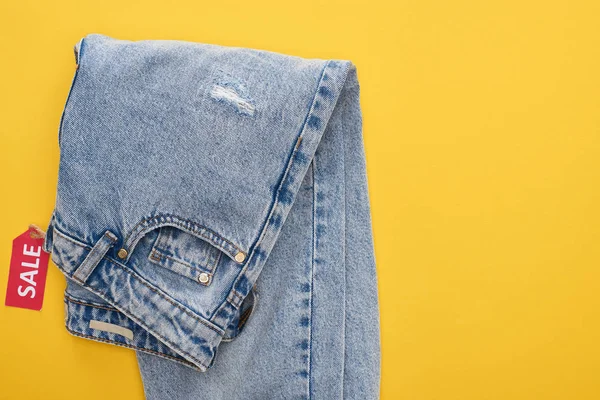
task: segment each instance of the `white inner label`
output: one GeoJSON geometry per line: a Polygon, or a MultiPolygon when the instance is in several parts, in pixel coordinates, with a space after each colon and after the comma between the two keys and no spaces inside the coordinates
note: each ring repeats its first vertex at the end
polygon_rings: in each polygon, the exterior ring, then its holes
{"type": "Polygon", "coordinates": [[[89,327],[93,329],[109,332],[121,335],[133,341],[133,331],[129,329],[117,325],[95,320],[90,320],[89,327]]]}

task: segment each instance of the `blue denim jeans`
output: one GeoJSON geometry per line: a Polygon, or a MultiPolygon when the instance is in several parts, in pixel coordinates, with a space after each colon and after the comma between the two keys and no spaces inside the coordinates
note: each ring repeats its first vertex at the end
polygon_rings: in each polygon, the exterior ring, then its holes
{"type": "Polygon", "coordinates": [[[65,294],[66,328],[72,335],[135,349],[147,399],[375,399],[379,397],[380,349],[378,298],[356,67],[350,61],[308,59],[258,50],[167,40],[126,41],[90,33],[75,45],[76,69],[60,123],[58,138],[60,157],[56,201],[43,246],[67,278],[65,294]]]}

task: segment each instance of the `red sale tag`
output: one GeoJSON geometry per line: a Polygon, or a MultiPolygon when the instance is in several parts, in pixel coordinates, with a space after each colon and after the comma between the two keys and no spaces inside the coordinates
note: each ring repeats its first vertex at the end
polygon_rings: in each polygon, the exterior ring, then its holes
{"type": "Polygon", "coordinates": [[[43,232],[31,225],[28,230],[14,239],[13,242],[9,276],[8,281],[5,305],[35,310],[41,310],[43,301],[49,257],[49,253],[44,252],[42,248],[44,240],[43,232]]]}

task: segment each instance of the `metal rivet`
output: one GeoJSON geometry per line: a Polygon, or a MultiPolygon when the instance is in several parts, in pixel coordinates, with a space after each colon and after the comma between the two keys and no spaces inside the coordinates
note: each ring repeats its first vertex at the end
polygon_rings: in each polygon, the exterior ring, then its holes
{"type": "Polygon", "coordinates": [[[117,254],[119,258],[124,259],[127,257],[128,253],[126,249],[122,248],[118,251],[118,253],[117,254]]]}
{"type": "Polygon", "coordinates": [[[198,276],[198,281],[201,283],[206,283],[208,282],[210,278],[208,274],[203,272],[198,276]]]}
{"type": "Polygon", "coordinates": [[[239,262],[237,263],[241,263],[245,260],[246,256],[243,252],[238,252],[235,256],[235,261],[239,262]]]}

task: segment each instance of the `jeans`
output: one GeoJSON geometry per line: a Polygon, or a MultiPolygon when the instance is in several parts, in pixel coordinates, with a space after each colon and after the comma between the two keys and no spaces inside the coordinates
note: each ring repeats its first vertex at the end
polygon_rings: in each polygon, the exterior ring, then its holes
{"type": "Polygon", "coordinates": [[[380,341],[377,286],[356,67],[350,61],[309,59],[251,49],[169,40],[126,41],[91,33],[75,44],[76,69],[58,129],[60,157],[56,199],[43,247],[68,280],[65,295],[65,326],[72,335],[135,349],[147,399],[375,399],[379,397],[380,341]]]}

